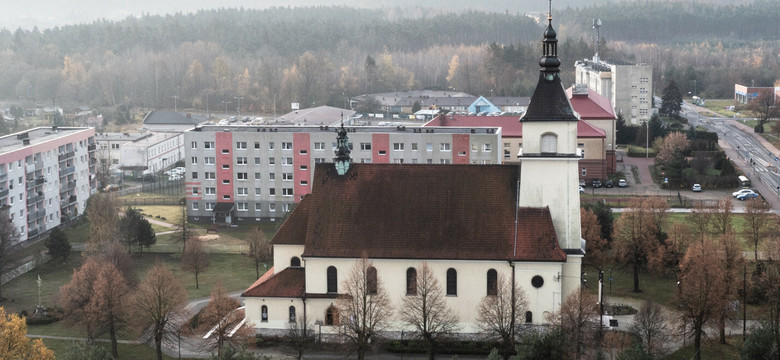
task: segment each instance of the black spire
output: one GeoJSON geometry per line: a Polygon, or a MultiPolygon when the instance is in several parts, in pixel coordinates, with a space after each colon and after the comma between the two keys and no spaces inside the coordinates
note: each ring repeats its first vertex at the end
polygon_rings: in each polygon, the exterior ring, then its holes
{"type": "Polygon", "coordinates": [[[551,5],[551,0],[550,1],[550,9],[548,13],[548,25],[544,32],[544,36],[542,40],[543,56],[539,61],[540,69],[540,75],[538,83],[532,96],[527,111],[520,121],[576,121],[578,120],[573,111],[570,103],[566,95],[559,76],[559,67],[561,62],[557,55],[557,42],[556,33],[552,26],[551,5]]]}

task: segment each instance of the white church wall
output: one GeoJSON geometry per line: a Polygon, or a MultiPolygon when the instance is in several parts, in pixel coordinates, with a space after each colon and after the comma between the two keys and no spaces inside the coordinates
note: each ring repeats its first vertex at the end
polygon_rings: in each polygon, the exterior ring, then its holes
{"type": "MultiPolygon", "coordinates": [[[[302,254],[304,250],[304,245],[273,245],[273,253],[274,269],[275,273],[278,273],[290,266],[291,259],[294,257],[297,257],[302,260],[302,254]]],[[[301,261],[301,266],[305,266],[305,262],[301,261]]]]}

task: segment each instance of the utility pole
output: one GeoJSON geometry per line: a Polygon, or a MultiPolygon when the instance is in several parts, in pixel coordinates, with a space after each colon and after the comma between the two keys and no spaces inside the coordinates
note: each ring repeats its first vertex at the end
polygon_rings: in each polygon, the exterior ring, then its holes
{"type": "Polygon", "coordinates": [[[228,104],[231,104],[232,102],[222,100],[224,101],[220,101],[225,105],[225,117],[227,120],[228,116],[228,104]]]}
{"type": "Polygon", "coordinates": [[[243,97],[239,96],[237,96],[233,98],[237,100],[237,116],[240,120],[241,114],[240,110],[241,110],[240,102],[243,97]]]}
{"type": "Polygon", "coordinates": [[[170,96],[173,98],[174,102],[174,111],[177,112],[177,99],[180,97],[177,95],[173,95],[175,96],[170,96]]]}

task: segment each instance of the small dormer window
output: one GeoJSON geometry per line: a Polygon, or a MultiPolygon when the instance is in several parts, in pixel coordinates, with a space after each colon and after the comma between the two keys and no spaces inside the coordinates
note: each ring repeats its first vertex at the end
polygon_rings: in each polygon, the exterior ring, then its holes
{"type": "Polygon", "coordinates": [[[557,153],[557,135],[549,133],[542,135],[541,140],[541,153],[547,153],[552,154],[557,153]]]}

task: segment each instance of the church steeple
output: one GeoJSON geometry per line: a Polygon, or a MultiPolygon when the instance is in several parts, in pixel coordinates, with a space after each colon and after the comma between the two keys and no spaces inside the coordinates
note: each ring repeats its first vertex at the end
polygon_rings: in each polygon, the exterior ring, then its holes
{"type": "Polygon", "coordinates": [[[344,127],[342,118],[341,127],[337,131],[337,147],[334,152],[334,161],[337,172],[340,175],[344,175],[350,167],[351,161],[350,155],[351,151],[349,148],[348,140],[347,131],[344,127]]]}
{"type": "Polygon", "coordinates": [[[538,83],[527,110],[521,121],[578,121],[563,88],[559,75],[561,62],[557,53],[557,42],[556,33],[552,25],[551,4],[550,0],[550,9],[548,12],[548,24],[544,32],[542,42],[542,57],[539,61],[540,69],[540,75],[538,83]]]}

